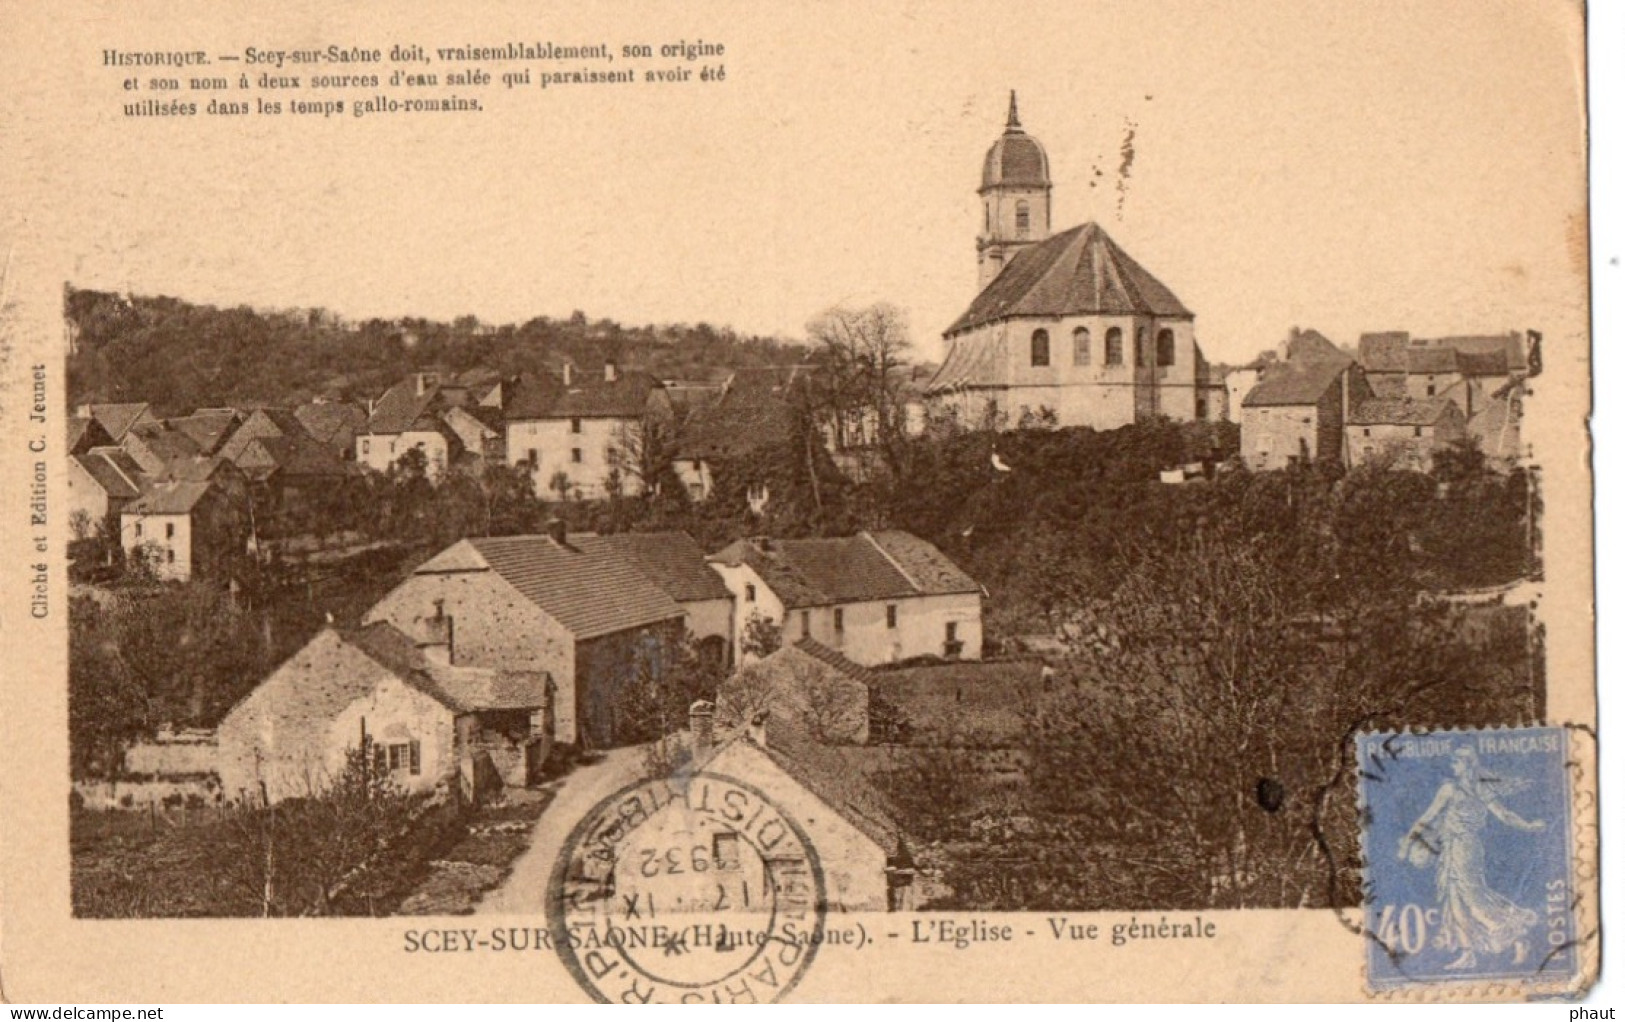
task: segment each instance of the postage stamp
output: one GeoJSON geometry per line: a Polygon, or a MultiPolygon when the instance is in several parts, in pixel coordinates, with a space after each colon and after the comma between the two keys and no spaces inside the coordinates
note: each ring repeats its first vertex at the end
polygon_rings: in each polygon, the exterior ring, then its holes
{"type": "Polygon", "coordinates": [[[1365,862],[1365,920],[1368,982],[1376,990],[1454,982],[1519,981],[1540,986],[1571,980],[1580,968],[1572,862],[1571,796],[1565,767],[1568,733],[1558,726],[1426,733],[1372,733],[1359,738],[1360,784],[1365,862]]]}
{"type": "Polygon", "coordinates": [[[804,830],[754,785],[720,774],[701,772],[639,782],[603,799],[574,829],[552,873],[547,902],[553,941],[570,973],[594,999],[616,1003],[722,1003],[774,1001],[793,990],[820,948],[826,904],[824,875],[817,853],[804,830]]]}

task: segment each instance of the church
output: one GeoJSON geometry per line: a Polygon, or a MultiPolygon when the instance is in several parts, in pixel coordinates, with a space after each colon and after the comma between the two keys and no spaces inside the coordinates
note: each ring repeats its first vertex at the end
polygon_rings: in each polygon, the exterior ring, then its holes
{"type": "Polygon", "coordinates": [[[1058,425],[1109,429],[1162,416],[1174,420],[1220,420],[1228,417],[1223,380],[1207,363],[1194,336],[1194,315],[1173,292],[1126,253],[1099,225],[1093,222],[1051,233],[1051,181],[1047,154],[1037,139],[1023,131],[1013,91],[1005,130],[986,153],[979,192],[984,216],[976,244],[980,293],[945,333],[946,356],[926,392],[939,410],[951,409],[966,425],[1014,428],[1027,417],[1052,412],[1058,425]]]}

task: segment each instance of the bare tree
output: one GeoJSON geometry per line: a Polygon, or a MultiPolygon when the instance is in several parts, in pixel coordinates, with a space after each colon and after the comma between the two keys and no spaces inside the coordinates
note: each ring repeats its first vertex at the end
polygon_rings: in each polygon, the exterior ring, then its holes
{"type": "Polygon", "coordinates": [[[807,329],[810,342],[816,347],[821,368],[816,397],[817,411],[832,425],[836,447],[844,447],[854,426],[863,442],[874,442],[895,467],[898,443],[905,435],[904,409],[899,399],[900,373],[913,346],[905,316],[894,304],[879,303],[861,308],[838,306],[825,310],[809,322],[807,329]]]}

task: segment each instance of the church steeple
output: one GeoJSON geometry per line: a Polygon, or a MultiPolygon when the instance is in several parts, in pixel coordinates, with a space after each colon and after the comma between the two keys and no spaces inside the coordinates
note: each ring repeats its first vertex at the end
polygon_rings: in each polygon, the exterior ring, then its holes
{"type": "Polygon", "coordinates": [[[1019,119],[1016,92],[1012,89],[1005,132],[990,148],[985,158],[980,193],[984,207],[984,225],[977,242],[980,287],[986,287],[1018,251],[1047,237],[1050,229],[1050,182],[1047,155],[1042,146],[1023,130],[1019,119]]]}

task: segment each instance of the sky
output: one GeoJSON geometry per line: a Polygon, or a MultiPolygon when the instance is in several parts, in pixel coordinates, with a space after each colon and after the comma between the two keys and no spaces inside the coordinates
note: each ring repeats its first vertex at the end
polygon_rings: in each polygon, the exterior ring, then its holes
{"type": "Polygon", "coordinates": [[[982,155],[1002,131],[1010,89],[1019,91],[1023,124],[1049,151],[1056,230],[1093,219],[1196,312],[1196,333],[1211,360],[1241,362],[1302,325],[1349,344],[1364,330],[1407,329],[1421,336],[1539,328],[1554,336],[1585,331],[1584,107],[1578,7],[1567,0],[1437,0],[1343,4],[1102,1],[1020,12],[996,3],[485,6],[478,15],[295,3],[276,11],[180,5],[116,33],[83,23],[43,56],[78,103],[49,129],[32,185],[81,197],[41,213],[72,283],[221,304],[325,307],[349,318],[474,315],[494,324],[581,311],[628,324],[701,321],[795,338],[822,308],[887,300],[906,311],[921,359],[940,357],[940,333],[973,299],[982,155]],[[121,73],[99,66],[99,47],[196,46],[215,52],[314,45],[488,44],[513,39],[626,44],[705,40],[726,45],[724,83],[483,91],[484,114],[360,118],[132,119],[119,116],[121,73]],[[1122,179],[1122,143],[1132,130],[1134,160],[1122,179]]]}

